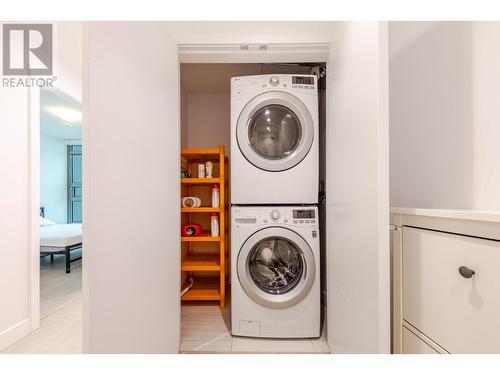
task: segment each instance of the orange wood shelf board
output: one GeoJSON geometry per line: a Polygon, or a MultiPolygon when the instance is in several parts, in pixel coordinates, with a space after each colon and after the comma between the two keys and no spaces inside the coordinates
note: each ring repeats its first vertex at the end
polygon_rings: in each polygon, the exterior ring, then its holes
{"type": "Polygon", "coordinates": [[[194,283],[191,289],[186,292],[182,297],[183,302],[184,301],[209,300],[220,300],[219,285],[219,277],[199,277],[194,279],[194,283]]]}
{"type": "Polygon", "coordinates": [[[181,149],[181,155],[183,156],[198,155],[196,156],[214,155],[219,156],[220,152],[220,148],[183,148],[185,149],[181,149]]]}
{"type": "Polygon", "coordinates": [[[189,255],[185,256],[181,263],[181,271],[220,271],[220,254],[214,254],[212,255],[189,255]]]}
{"type": "Polygon", "coordinates": [[[205,162],[209,160],[213,162],[219,162],[220,156],[220,151],[219,147],[214,149],[181,149],[181,157],[187,161],[192,162],[205,162]]]}
{"type": "Polygon", "coordinates": [[[217,208],[211,207],[198,207],[196,208],[181,208],[181,212],[186,213],[205,213],[220,212],[222,208],[218,207],[217,208]]]}
{"type": "Polygon", "coordinates": [[[184,184],[198,185],[211,184],[220,183],[220,178],[181,178],[181,183],[184,184]]]}
{"type": "MultiPolygon", "coordinates": [[[[184,242],[218,242],[222,239],[219,237],[215,237],[207,235],[199,235],[201,236],[181,236],[181,241],[184,242]]],[[[201,233],[206,234],[206,232],[201,233]]]]}

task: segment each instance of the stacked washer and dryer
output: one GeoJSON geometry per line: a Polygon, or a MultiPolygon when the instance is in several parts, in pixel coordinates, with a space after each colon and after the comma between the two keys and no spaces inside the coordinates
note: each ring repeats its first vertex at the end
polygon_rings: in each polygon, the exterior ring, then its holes
{"type": "Polygon", "coordinates": [[[319,159],[318,124],[318,102],[317,79],[314,75],[261,75],[231,78],[231,261],[232,335],[277,338],[320,337],[320,260],[318,204],[319,159]]]}

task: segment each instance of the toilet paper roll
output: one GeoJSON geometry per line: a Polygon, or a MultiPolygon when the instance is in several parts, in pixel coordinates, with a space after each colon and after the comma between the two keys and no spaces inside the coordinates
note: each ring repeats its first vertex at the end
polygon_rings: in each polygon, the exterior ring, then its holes
{"type": "Polygon", "coordinates": [[[185,197],[181,198],[181,206],[185,208],[196,208],[201,206],[201,199],[197,197],[185,197]]]}

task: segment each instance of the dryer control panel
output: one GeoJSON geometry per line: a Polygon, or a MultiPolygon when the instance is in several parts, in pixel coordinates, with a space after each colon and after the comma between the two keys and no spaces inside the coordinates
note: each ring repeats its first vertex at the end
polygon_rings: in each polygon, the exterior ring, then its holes
{"type": "Polygon", "coordinates": [[[238,225],[247,226],[274,225],[272,224],[287,226],[318,227],[319,223],[318,216],[318,211],[316,207],[281,207],[233,207],[232,214],[232,218],[233,224],[238,225]]]}
{"type": "Polygon", "coordinates": [[[231,95],[237,95],[256,90],[267,91],[275,89],[280,89],[286,91],[294,91],[296,90],[305,93],[315,94],[317,90],[317,77],[313,75],[301,75],[279,74],[273,75],[259,75],[253,76],[233,77],[231,80],[231,95]]]}

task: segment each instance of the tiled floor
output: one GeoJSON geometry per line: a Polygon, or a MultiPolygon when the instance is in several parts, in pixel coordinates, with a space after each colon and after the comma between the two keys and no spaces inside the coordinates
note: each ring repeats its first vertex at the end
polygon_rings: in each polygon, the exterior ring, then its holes
{"type": "Polygon", "coordinates": [[[237,353],[329,353],[330,349],[327,343],[325,333],[325,326],[322,335],[319,339],[267,339],[236,337],[232,337],[230,333],[230,310],[227,306],[222,313],[217,304],[187,304],[182,306],[182,320],[180,353],[237,353]]]}

